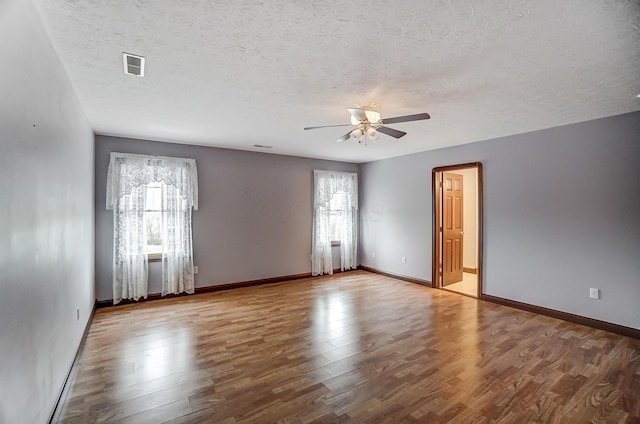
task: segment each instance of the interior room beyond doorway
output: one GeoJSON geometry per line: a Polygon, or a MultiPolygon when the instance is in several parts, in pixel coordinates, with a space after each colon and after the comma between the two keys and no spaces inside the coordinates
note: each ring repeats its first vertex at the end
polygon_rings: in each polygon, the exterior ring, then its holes
{"type": "Polygon", "coordinates": [[[433,279],[434,286],[478,298],[481,293],[480,263],[481,253],[481,180],[481,163],[472,163],[438,168],[433,169],[434,185],[434,232],[436,236],[434,242],[434,271],[433,279]]]}

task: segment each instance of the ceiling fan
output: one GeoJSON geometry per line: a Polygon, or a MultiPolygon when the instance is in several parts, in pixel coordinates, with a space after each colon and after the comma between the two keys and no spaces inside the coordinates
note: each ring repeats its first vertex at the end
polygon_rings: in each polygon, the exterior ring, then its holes
{"type": "Polygon", "coordinates": [[[377,105],[370,106],[347,108],[351,115],[351,124],[328,125],[324,126],[305,127],[304,130],[332,127],[351,126],[355,126],[356,128],[345,134],[336,141],[341,142],[351,139],[358,142],[366,144],[366,139],[377,140],[380,132],[398,139],[408,133],[384,126],[390,124],[430,119],[429,113],[422,113],[395,117],[391,118],[381,119],[380,113],[374,110],[377,105]]]}

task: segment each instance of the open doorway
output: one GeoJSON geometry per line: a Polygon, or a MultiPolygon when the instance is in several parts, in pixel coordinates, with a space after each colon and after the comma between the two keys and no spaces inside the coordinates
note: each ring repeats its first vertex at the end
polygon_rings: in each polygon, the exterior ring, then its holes
{"type": "Polygon", "coordinates": [[[433,168],[432,174],[433,216],[433,260],[432,277],[433,287],[449,290],[481,299],[482,290],[482,164],[477,162],[433,168]]]}

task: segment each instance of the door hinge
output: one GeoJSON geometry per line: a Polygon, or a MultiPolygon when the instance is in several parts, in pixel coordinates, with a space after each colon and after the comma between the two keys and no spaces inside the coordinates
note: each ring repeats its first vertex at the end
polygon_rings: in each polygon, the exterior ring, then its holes
{"type": "Polygon", "coordinates": [[[439,187],[442,188],[443,187],[443,183],[441,182],[439,182],[439,187]]]}

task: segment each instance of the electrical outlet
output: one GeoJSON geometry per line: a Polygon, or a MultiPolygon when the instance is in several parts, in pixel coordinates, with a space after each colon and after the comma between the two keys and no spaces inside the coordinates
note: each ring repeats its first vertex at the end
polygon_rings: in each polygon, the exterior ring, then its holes
{"type": "Polygon", "coordinates": [[[77,307],[76,314],[77,321],[79,321],[80,315],[80,309],[81,308],[77,307]]]}
{"type": "Polygon", "coordinates": [[[372,258],[376,258],[376,253],[374,250],[372,253],[372,258]]]}
{"type": "Polygon", "coordinates": [[[406,264],[407,262],[407,261],[406,257],[402,257],[402,259],[401,259],[403,264],[406,264]]]}
{"type": "Polygon", "coordinates": [[[198,266],[194,266],[194,274],[198,274],[199,270],[199,267],[198,266]]]}
{"type": "Polygon", "coordinates": [[[600,297],[599,289],[595,288],[590,288],[590,298],[597,299],[601,298],[600,297]]]}

